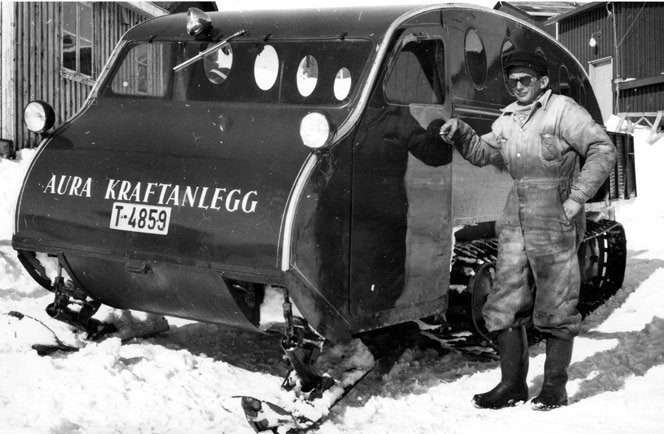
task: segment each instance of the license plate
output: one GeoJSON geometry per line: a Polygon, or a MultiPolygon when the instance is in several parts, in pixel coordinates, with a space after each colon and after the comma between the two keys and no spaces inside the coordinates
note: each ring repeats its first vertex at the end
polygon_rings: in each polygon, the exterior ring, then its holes
{"type": "Polygon", "coordinates": [[[152,234],[167,235],[169,226],[171,210],[171,207],[154,206],[138,204],[115,202],[113,205],[110,224],[111,229],[152,234]]]}

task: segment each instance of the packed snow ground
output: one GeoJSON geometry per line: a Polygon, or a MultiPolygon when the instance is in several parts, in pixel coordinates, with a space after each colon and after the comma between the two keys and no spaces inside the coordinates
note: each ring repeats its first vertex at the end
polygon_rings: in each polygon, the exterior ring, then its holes
{"type": "MultiPolygon", "coordinates": [[[[236,396],[249,394],[278,398],[284,367],[276,337],[250,334],[214,326],[170,319],[171,330],[156,337],[123,344],[115,337],[99,343],[89,342],[69,327],[51,319],[43,310],[53,299],[24,272],[11,246],[14,204],[24,174],[35,151],[22,151],[16,161],[0,160],[0,425],[5,433],[251,433],[236,396]],[[53,334],[36,320],[42,321],[67,344],[81,348],[79,352],[40,357],[30,346],[35,343],[53,343],[53,334]],[[7,314],[14,310],[33,317],[20,319],[7,314]]],[[[546,413],[532,411],[528,404],[504,410],[478,410],[472,406],[471,395],[491,389],[499,379],[498,363],[473,361],[453,352],[441,355],[432,349],[408,348],[386,372],[378,370],[332,410],[331,417],[319,428],[319,433],[463,433],[472,432],[513,433],[664,433],[664,205],[661,200],[664,183],[660,169],[664,156],[664,139],[653,145],[644,142],[648,132],[636,131],[636,151],[639,197],[617,205],[617,217],[626,227],[629,253],[624,287],[607,303],[585,319],[581,336],[576,341],[568,388],[572,405],[546,413]]],[[[532,395],[536,394],[542,381],[544,343],[531,346],[529,381],[532,395]]],[[[117,321],[123,318],[122,312],[107,309],[97,314],[117,321]]],[[[134,319],[150,319],[135,312],[134,319]]]]}

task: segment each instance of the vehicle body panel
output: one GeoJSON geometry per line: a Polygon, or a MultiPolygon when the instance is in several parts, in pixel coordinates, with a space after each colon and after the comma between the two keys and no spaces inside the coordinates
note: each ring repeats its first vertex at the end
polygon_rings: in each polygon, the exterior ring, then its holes
{"type": "MultiPolygon", "coordinates": [[[[154,19],[133,28],[124,36],[117,62],[108,66],[82,112],[46,139],[26,178],[18,208],[13,246],[19,251],[44,252],[58,256],[77,285],[96,299],[110,305],[250,328],[257,324],[255,299],[233,281],[285,286],[308,322],[325,337],[333,339],[446,311],[455,232],[463,225],[490,224],[500,216],[511,181],[508,174],[492,167],[474,168],[447,145],[428,155],[410,138],[425,136],[435,122],[458,116],[483,134],[512,98],[505,87],[501,61],[507,41],[520,49],[545,51],[550,65],[564,65],[586,90],[583,103],[594,116],[600,115],[586,75],[570,54],[544,33],[524,23],[491,10],[461,6],[404,7],[354,8],[324,11],[211,13],[213,25],[224,37],[241,30],[250,32],[231,41],[234,57],[221,84],[203,81],[187,86],[202,71],[203,60],[172,77],[167,71],[120,69],[119,62],[146,46],[156,65],[176,64],[210,45],[186,34],[184,14],[154,19]],[[300,122],[310,112],[323,113],[332,128],[330,144],[314,151],[302,145],[300,122]],[[277,47],[280,61],[276,85],[264,90],[253,79],[256,58],[269,46],[277,47]],[[309,49],[317,55],[320,80],[310,97],[297,94],[296,73],[309,49]],[[350,95],[337,101],[331,98],[333,83],[343,65],[349,66],[353,80],[350,95]],[[467,49],[467,33],[478,32],[485,55],[484,76],[472,69],[482,62],[479,47],[467,49]],[[142,88],[145,76],[162,85],[160,92],[125,95],[123,88],[142,88]],[[363,55],[341,56],[345,46],[363,47],[363,55]],[[167,57],[151,47],[173,46],[167,57]]],[[[552,73],[553,89],[562,87],[552,73]]]]}

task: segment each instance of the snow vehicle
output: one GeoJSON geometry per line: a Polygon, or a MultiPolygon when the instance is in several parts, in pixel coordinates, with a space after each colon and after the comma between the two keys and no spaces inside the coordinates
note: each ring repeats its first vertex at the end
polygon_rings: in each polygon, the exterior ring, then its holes
{"type": "MultiPolygon", "coordinates": [[[[92,317],[102,304],[258,331],[261,304],[267,285],[283,287],[285,327],[283,347],[305,391],[320,389],[326,381],[312,367],[322,342],[343,342],[369,331],[424,318],[465,323],[482,335],[481,309],[490,284],[496,249],[494,227],[512,182],[508,174],[492,167],[475,168],[450,147],[437,147],[432,158],[421,155],[419,147],[437,121],[459,116],[479,132],[486,132],[503,107],[511,102],[502,67],[504,57],[517,49],[539,51],[548,60],[553,91],[572,96],[601,122],[599,107],[584,69],[566,49],[543,31],[501,12],[475,6],[446,5],[205,13],[199,10],[152,19],[126,32],[79,113],[51,132],[55,111],[43,100],[26,106],[26,125],[45,137],[26,177],[18,200],[12,244],[26,270],[55,297],[48,314],[98,334],[105,327],[92,317]]],[[[626,255],[624,230],[611,217],[611,200],[635,193],[631,149],[617,134],[620,160],[610,181],[588,205],[588,234],[580,250],[585,296],[602,300],[621,287],[626,255]]]]}

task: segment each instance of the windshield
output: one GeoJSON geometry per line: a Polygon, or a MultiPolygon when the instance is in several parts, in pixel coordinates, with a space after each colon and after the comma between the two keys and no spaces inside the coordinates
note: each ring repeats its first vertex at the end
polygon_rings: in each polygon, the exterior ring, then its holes
{"type": "Polygon", "coordinates": [[[368,40],[292,41],[271,41],[267,43],[242,40],[227,44],[195,63],[178,72],[173,72],[173,67],[194,56],[208,47],[208,43],[192,42],[152,42],[134,43],[125,48],[116,66],[100,92],[100,98],[137,98],[170,99],[185,101],[204,101],[293,104],[310,105],[340,105],[353,98],[369,65],[373,43],[368,40]]]}

